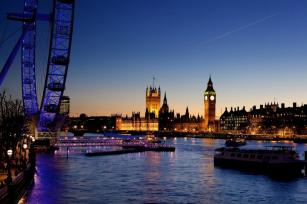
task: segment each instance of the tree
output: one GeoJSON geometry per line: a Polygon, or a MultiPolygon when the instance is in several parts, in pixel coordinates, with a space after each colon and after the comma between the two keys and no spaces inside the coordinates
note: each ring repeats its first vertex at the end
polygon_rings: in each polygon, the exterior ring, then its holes
{"type": "Polygon", "coordinates": [[[23,109],[22,101],[17,99],[12,99],[11,95],[10,97],[7,96],[5,91],[3,91],[0,95],[0,128],[1,154],[2,158],[5,157],[6,151],[9,148],[17,147],[16,146],[18,142],[22,137],[23,133],[25,133],[26,132],[25,127],[25,117],[23,109]]]}

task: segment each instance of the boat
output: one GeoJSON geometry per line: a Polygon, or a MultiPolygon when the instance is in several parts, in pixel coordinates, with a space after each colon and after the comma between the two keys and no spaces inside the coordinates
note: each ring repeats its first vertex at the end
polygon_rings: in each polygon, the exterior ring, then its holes
{"type": "Polygon", "coordinates": [[[303,136],[300,137],[296,136],[293,138],[293,142],[296,143],[307,143],[307,137],[301,137],[303,136]]]}
{"type": "Polygon", "coordinates": [[[241,146],[246,145],[246,143],[245,139],[235,138],[231,138],[233,139],[227,139],[225,143],[225,146],[228,147],[237,147],[241,146]]]}
{"type": "Polygon", "coordinates": [[[157,143],[161,143],[161,139],[152,134],[146,134],[144,137],[144,139],[146,142],[157,143]]]}
{"type": "Polygon", "coordinates": [[[122,146],[122,148],[127,149],[137,149],[147,151],[164,152],[174,152],[176,148],[173,146],[168,145],[164,144],[158,144],[149,143],[145,144],[127,144],[122,146]]]}
{"type": "Polygon", "coordinates": [[[113,150],[108,151],[104,151],[90,152],[85,153],[85,156],[102,156],[115,155],[131,153],[137,153],[146,151],[143,149],[135,149],[131,148],[129,149],[113,150]]]}
{"type": "Polygon", "coordinates": [[[150,145],[152,146],[147,146],[146,149],[148,151],[165,152],[173,152],[175,151],[175,147],[174,146],[164,145],[150,145]]]}
{"type": "Polygon", "coordinates": [[[300,160],[298,154],[293,150],[291,146],[271,146],[264,149],[251,149],[229,148],[222,147],[215,150],[214,161],[215,166],[245,170],[262,173],[267,173],[273,176],[284,177],[303,176],[303,171],[306,165],[306,161],[300,160]]]}

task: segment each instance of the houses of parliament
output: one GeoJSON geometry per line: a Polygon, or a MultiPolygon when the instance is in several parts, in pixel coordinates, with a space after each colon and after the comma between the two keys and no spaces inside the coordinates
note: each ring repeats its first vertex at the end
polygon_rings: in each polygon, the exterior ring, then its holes
{"type": "Polygon", "coordinates": [[[161,91],[160,87],[156,88],[153,82],[153,85],[146,88],[146,92],[145,96],[146,104],[145,116],[141,118],[140,112],[133,112],[131,117],[123,117],[119,115],[116,116],[116,130],[123,131],[167,131],[190,132],[214,132],[218,131],[219,123],[216,119],[216,93],[214,89],[212,80],[210,76],[207,86],[204,92],[204,117],[198,115],[196,116],[189,113],[188,106],[186,109],[185,114],[181,115],[179,113],[175,114],[174,110],[171,110],[168,105],[166,93],[164,95],[162,106],[161,105],[161,91]]]}
{"type": "Polygon", "coordinates": [[[210,76],[207,85],[203,93],[203,116],[197,115],[190,115],[188,106],[183,115],[177,113],[169,107],[166,93],[163,94],[163,100],[161,105],[161,89],[153,84],[145,89],[145,115],[141,116],[140,112],[133,112],[131,117],[119,115],[105,116],[92,116],[88,117],[84,114],[81,114],[80,117],[70,118],[68,128],[73,131],[75,130],[100,132],[117,130],[118,131],[132,131],[145,132],[149,131],[153,132],[157,131],[172,132],[187,132],[192,133],[211,132],[227,134],[271,135],[286,137],[297,135],[307,135],[307,104],[298,105],[294,102],[292,107],[286,107],[284,103],[267,103],[258,107],[254,106],[249,111],[244,108],[240,109],[239,107],[226,109],[219,119],[216,119],[216,108],[217,96],[210,76]]]}

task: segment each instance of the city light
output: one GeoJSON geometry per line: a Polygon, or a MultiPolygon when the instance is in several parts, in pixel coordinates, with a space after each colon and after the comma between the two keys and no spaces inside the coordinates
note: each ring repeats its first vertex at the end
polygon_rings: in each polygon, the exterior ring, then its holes
{"type": "Polygon", "coordinates": [[[8,151],[7,149],[7,154],[10,158],[12,156],[13,152],[10,148],[8,151]]]}
{"type": "Polygon", "coordinates": [[[27,149],[28,145],[27,144],[23,144],[23,148],[26,149],[27,149]]]}

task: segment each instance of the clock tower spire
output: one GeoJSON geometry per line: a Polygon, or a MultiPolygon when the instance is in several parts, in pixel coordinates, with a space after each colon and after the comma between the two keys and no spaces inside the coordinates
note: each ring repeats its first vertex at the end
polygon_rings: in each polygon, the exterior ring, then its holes
{"type": "Polygon", "coordinates": [[[204,130],[207,131],[212,132],[210,131],[215,131],[215,118],[216,100],[216,93],[213,87],[211,76],[210,75],[207,85],[207,87],[204,94],[204,130]]]}

